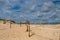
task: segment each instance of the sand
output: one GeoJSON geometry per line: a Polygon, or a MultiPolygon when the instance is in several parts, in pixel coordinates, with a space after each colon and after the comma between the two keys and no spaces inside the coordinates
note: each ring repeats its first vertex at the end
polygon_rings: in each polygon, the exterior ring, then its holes
{"type": "Polygon", "coordinates": [[[31,24],[30,26],[31,30],[30,31],[31,33],[30,34],[31,36],[29,38],[28,33],[30,32],[26,32],[26,28],[27,30],[26,25],[27,24],[22,24],[21,26],[18,24],[12,24],[10,29],[10,25],[8,24],[0,24],[0,40],[60,40],[60,24],[55,25],[45,24],[46,25],[40,24],[31,24]]]}

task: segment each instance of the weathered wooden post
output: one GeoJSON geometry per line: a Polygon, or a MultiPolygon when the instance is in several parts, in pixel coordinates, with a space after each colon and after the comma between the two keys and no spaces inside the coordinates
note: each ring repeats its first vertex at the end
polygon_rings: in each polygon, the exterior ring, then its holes
{"type": "Polygon", "coordinates": [[[28,35],[30,38],[30,23],[31,22],[27,21],[27,29],[28,35]]]}
{"type": "Polygon", "coordinates": [[[6,24],[6,20],[3,20],[3,24],[6,24]]]}
{"type": "Polygon", "coordinates": [[[10,22],[10,29],[11,27],[11,20],[10,22]]]}
{"type": "Polygon", "coordinates": [[[28,33],[28,22],[30,21],[26,21],[27,30],[26,30],[28,33]]]}
{"type": "Polygon", "coordinates": [[[29,24],[29,38],[30,36],[30,22],[29,24]]]}
{"type": "Polygon", "coordinates": [[[21,26],[21,21],[20,23],[20,28],[21,26]]]}

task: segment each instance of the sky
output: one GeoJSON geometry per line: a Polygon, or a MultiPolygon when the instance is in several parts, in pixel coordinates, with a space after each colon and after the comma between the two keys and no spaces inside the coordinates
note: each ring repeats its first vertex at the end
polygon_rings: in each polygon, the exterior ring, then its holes
{"type": "Polygon", "coordinates": [[[17,22],[18,24],[20,21],[25,22],[27,20],[28,20],[32,23],[60,23],[60,0],[0,0],[0,18],[8,20],[13,20],[17,22]]]}

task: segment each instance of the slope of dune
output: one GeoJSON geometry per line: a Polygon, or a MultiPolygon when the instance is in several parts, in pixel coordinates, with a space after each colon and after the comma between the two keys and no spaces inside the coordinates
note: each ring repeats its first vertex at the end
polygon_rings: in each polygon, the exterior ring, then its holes
{"type": "Polygon", "coordinates": [[[60,24],[56,25],[48,25],[36,24],[32,24],[30,25],[31,31],[30,30],[31,34],[30,32],[31,37],[28,36],[28,32],[26,32],[26,26],[27,25],[23,24],[21,26],[18,24],[12,24],[11,29],[8,24],[8,27],[7,24],[3,24],[1,25],[0,23],[0,40],[59,40],[59,36],[60,32],[59,33],[60,27],[59,29],[60,24]]]}

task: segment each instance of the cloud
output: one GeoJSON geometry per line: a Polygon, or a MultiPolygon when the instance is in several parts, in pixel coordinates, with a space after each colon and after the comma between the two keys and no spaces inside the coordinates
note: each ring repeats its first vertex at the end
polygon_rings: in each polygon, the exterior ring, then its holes
{"type": "Polygon", "coordinates": [[[58,1],[56,0],[0,0],[0,17],[4,18],[2,19],[7,19],[11,18],[12,20],[16,21],[16,22],[29,20],[31,23],[47,23],[45,20],[49,21],[48,22],[48,23],[52,22],[56,22],[54,21],[59,22],[56,20],[60,20],[60,6],[59,2],[60,4],[59,0],[58,1]],[[1,15],[1,13],[2,13],[2,14],[1,15]],[[55,18],[55,16],[56,16],[56,17],[55,18]]]}

